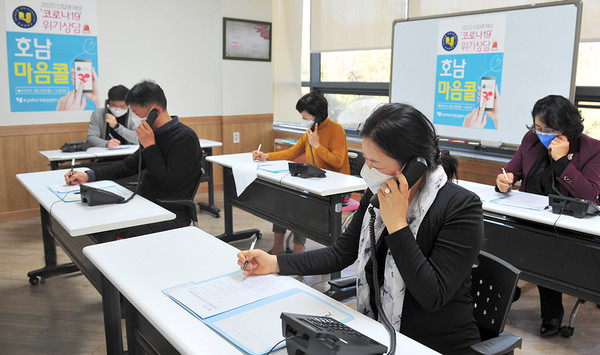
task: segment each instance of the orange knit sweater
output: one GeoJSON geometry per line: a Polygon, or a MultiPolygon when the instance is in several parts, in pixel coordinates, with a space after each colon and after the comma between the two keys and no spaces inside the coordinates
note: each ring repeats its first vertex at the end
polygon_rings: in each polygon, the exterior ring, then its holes
{"type": "MultiPolygon", "coordinates": [[[[319,137],[320,147],[312,149],[317,167],[324,169],[347,174],[350,174],[347,143],[344,127],[328,118],[319,125],[317,130],[319,137]]],[[[292,147],[283,151],[268,153],[269,160],[292,160],[306,153],[306,162],[312,165],[313,163],[310,146],[308,139],[307,133],[304,133],[298,142],[292,147]]]]}

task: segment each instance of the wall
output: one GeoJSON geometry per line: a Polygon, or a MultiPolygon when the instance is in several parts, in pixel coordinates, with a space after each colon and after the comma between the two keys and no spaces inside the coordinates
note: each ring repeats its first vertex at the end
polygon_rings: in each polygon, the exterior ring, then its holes
{"type": "MultiPolygon", "coordinates": [[[[154,79],[165,91],[168,101],[168,112],[181,116],[183,122],[191,126],[200,137],[224,142],[223,149],[216,149],[216,153],[242,151],[256,148],[259,143],[272,147],[273,72],[271,62],[229,61],[222,59],[222,17],[228,17],[266,21],[271,21],[272,0],[254,0],[250,2],[239,0],[176,0],[170,2],[97,0],[100,102],[105,101],[107,89],[119,83],[130,87],[144,78],[154,79]],[[234,145],[231,138],[234,131],[240,132],[241,142],[234,145]]],[[[0,37],[0,106],[0,152],[4,165],[0,173],[0,221],[35,215],[38,209],[35,202],[15,178],[15,174],[49,169],[49,164],[38,155],[39,150],[58,149],[64,142],[85,140],[91,111],[10,113],[6,50],[6,37],[3,33],[0,37]]],[[[5,24],[4,5],[0,9],[0,23],[5,24]]]]}

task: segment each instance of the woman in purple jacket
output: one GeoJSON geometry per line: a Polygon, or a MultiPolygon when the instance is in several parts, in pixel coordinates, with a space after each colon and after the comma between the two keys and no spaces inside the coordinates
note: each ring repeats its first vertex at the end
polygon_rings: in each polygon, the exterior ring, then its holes
{"type": "MultiPolygon", "coordinates": [[[[600,183],[600,141],[583,134],[583,120],[577,108],[566,98],[556,95],[550,95],[537,101],[532,110],[534,124],[525,135],[518,150],[506,167],[506,177],[502,172],[497,176],[496,183],[497,189],[503,192],[509,191],[514,183],[521,181],[520,190],[541,195],[556,194],[558,190],[562,195],[589,200],[599,205],[600,183]]],[[[542,323],[540,330],[541,336],[551,336],[559,333],[564,312],[562,304],[562,293],[539,286],[542,323]]]]}

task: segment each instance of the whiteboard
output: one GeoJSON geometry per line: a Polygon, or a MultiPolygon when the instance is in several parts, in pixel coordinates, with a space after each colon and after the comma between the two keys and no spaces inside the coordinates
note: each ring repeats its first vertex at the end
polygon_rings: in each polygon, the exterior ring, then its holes
{"type": "Polygon", "coordinates": [[[575,77],[582,5],[581,1],[563,1],[538,5],[526,6],[440,16],[398,20],[393,23],[392,62],[390,85],[390,101],[412,104],[433,121],[439,136],[476,142],[496,142],[508,146],[518,145],[527,130],[526,125],[532,125],[531,109],[538,99],[550,94],[562,95],[573,100],[575,92],[575,77]],[[472,108],[491,104],[481,100],[481,77],[487,74],[469,71],[480,58],[488,61],[492,51],[502,55],[494,57],[495,63],[501,59],[500,71],[496,73],[499,93],[497,100],[497,125],[487,114],[482,116],[487,122],[484,127],[463,127],[465,114],[472,108]],[[463,76],[478,76],[475,91],[472,84],[475,80],[462,82],[463,94],[449,90],[460,78],[460,64],[464,65],[463,76]],[[450,73],[459,73],[448,79],[448,84],[443,83],[442,75],[448,75],[441,58],[460,58],[455,61],[450,73]],[[457,27],[456,44],[447,34],[457,27]],[[465,105],[453,105],[459,93],[465,105]],[[490,43],[496,41],[497,47],[478,45],[490,43]],[[456,46],[453,53],[448,51],[449,43],[456,46]],[[480,31],[487,27],[497,32],[480,31]],[[466,66],[460,60],[467,57],[466,66]],[[492,38],[483,38],[491,34],[492,38]],[[453,110],[454,114],[445,114],[453,110]]]}

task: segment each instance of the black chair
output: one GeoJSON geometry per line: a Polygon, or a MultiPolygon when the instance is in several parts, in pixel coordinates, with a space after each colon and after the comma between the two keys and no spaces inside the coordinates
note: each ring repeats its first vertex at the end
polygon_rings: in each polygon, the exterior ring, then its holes
{"type": "Polygon", "coordinates": [[[184,206],[188,215],[192,221],[193,225],[198,228],[198,218],[197,214],[196,205],[194,201],[194,198],[199,188],[200,184],[203,180],[202,178],[205,173],[204,169],[201,169],[201,173],[196,184],[195,188],[192,193],[189,199],[169,200],[171,199],[157,199],[158,202],[165,205],[175,205],[184,206]]]}
{"type": "Polygon", "coordinates": [[[510,309],[519,278],[520,270],[503,260],[484,251],[480,251],[478,258],[478,265],[474,265],[471,274],[472,287],[471,291],[474,304],[474,317],[479,328],[482,341],[471,346],[472,350],[480,354],[492,355],[499,354],[513,354],[515,348],[521,348],[522,338],[504,330],[505,323],[510,309]]]}

